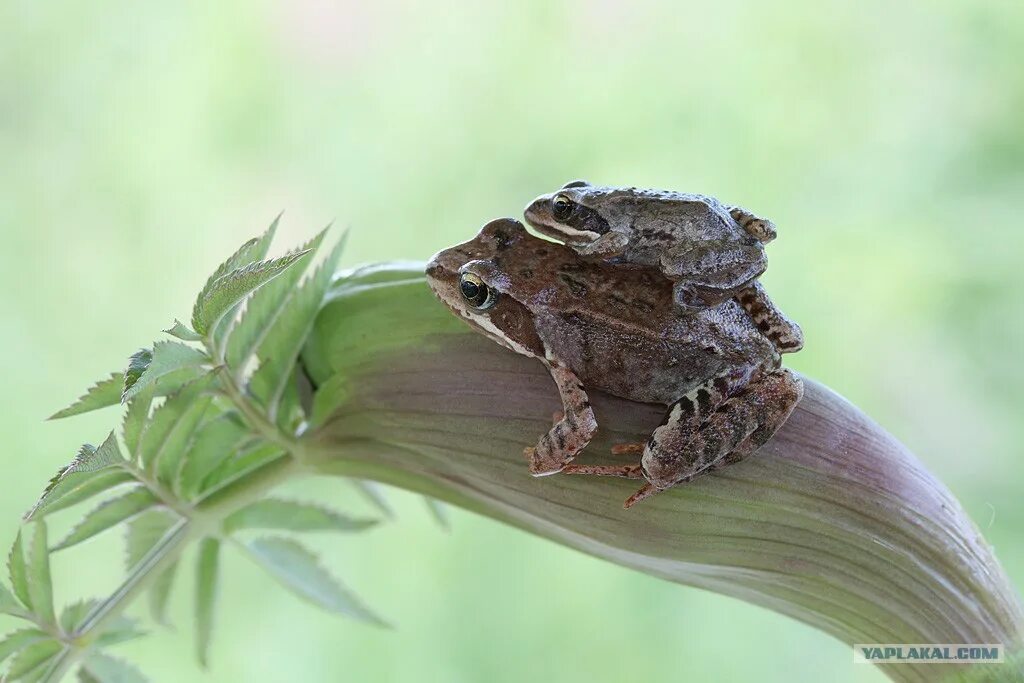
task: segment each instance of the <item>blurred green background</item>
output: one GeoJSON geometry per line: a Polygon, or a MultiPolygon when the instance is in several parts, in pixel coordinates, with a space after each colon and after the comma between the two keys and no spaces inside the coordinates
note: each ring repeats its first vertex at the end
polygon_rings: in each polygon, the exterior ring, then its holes
{"type": "MultiPolygon", "coordinates": [[[[1024,306],[1019,295],[1024,211],[1024,5],[1017,0],[965,2],[798,1],[423,3],[399,0],[376,2],[58,3],[6,0],[0,6],[0,375],[3,380],[0,546],[12,541],[19,516],[82,440],[100,441],[117,417],[113,411],[46,425],[42,420],[190,310],[192,296],[218,261],[285,209],[280,244],[295,244],[331,220],[353,229],[344,263],[425,258],[497,216],[518,214],[529,199],[574,178],[705,192],[773,218],[780,229],[764,282],[781,306],[805,327],[808,347],[788,363],[845,394],[912,447],[961,499],[1018,585],[1024,585],[1024,420],[1024,306]]],[[[303,680],[574,681],[680,680],[880,681],[875,670],[853,664],[848,648],[800,624],[744,603],[642,576],[455,510],[448,536],[431,523],[418,497],[392,492],[400,520],[365,535],[320,543],[330,565],[399,628],[387,633],[328,617],[291,597],[242,559],[228,555],[213,667],[202,674],[191,657],[189,592],[180,589],[173,609],[178,629],[120,648],[157,680],[263,681],[303,680]]],[[[59,599],[111,590],[123,572],[118,534],[108,534],[57,562],[59,599]]],[[[363,514],[371,510],[338,481],[296,485],[363,514]]]]}

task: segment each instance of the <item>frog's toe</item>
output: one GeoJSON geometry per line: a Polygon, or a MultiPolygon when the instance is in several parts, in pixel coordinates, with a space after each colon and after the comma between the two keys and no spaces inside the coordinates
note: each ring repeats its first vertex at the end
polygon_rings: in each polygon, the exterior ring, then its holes
{"type": "Polygon", "coordinates": [[[609,451],[614,455],[642,455],[645,449],[646,444],[642,442],[630,442],[626,443],[614,444],[609,451]]]}
{"type": "Polygon", "coordinates": [[[550,456],[546,457],[544,453],[539,453],[537,447],[525,447],[523,453],[529,464],[529,470],[532,476],[537,477],[546,476],[558,473],[564,468],[566,463],[561,461],[555,462],[550,456]]]}

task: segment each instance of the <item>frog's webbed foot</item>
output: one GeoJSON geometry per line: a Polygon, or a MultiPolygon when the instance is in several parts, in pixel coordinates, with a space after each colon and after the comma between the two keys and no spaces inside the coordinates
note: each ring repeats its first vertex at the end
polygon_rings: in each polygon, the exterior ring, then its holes
{"type": "Polygon", "coordinates": [[[660,263],[662,272],[674,282],[673,297],[677,306],[684,311],[712,307],[731,297],[740,289],[748,285],[766,270],[767,262],[763,245],[747,237],[743,242],[721,240],[693,245],[684,245],[668,250],[662,255],[660,263]]]}
{"type": "Polygon", "coordinates": [[[746,387],[743,392],[726,400],[694,431],[692,420],[674,420],[675,405],[665,422],[656,429],[642,458],[644,474],[654,488],[661,490],[691,479],[716,465],[737,462],[753,453],[765,443],[787,419],[802,396],[803,388],[802,381],[787,369],[777,369],[766,374],[746,387]]]}
{"type": "Polygon", "coordinates": [[[731,216],[747,233],[755,238],[763,244],[767,244],[776,238],[777,234],[776,227],[770,220],[761,218],[750,212],[740,207],[732,207],[728,210],[731,216]]]}
{"type": "Polygon", "coordinates": [[[734,297],[747,313],[759,331],[773,343],[779,353],[790,353],[798,351],[803,348],[804,341],[802,331],[799,325],[787,318],[776,306],[759,282],[755,282],[740,291],[734,297]]]}
{"type": "Polygon", "coordinates": [[[552,428],[541,438],[536,446],[524,449],[524,455],[529,462],[530,473],[537,477],[561,472],[571,460],[588,445],[597,429],[597,423],[587,395],[576,375],[570,369],[552,363],[549,369],[558,389],[563,405],[563,414],[554,416],[556,420],[552,428]]]}

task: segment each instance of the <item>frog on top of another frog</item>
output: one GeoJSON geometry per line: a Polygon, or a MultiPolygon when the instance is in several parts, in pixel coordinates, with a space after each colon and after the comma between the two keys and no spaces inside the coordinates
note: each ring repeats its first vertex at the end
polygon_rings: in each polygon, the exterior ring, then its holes
{"type": "Polygon", "coordinates": [[[764,246],[777,236],[773,223],[739,207],[727,207],[713,197],[672,191],[598,186],[579,180],[568,183],[556,192],[542,195],[528,205],[524,213],[527,223],[543,234],[561,241],[586,259],[657,267],[674,284],[673,299],[678,310],[683,314],[717,306],[727,299],[734,299],[747,311],[756,326],[782,353],[797,352],[803,345],[802,330],[776,307],[757,279],[768,268],[764,246]]]}
{"type": "Polygon", "coordinates": [[[780,366],[780,353],[735,299],[682,316],[672,304],[673,284],[655,268],[585,259],[566,246],[531,235],[519,221],[501,218],[486,225],[475,238],[437,253],[425,269],[429,286],[454,314],[490,339],[520,354],[537,359],[547,367],[562,399],[563,411],[552,428],[525,452],[534,476],[557,473],[610,475],[647,481],[627,502],[626,506],[724,464],[745,458],[766,442],[786,420],[803,393],[800,378],[780,366]],[[615,452],[641,455],[640,464],[603,466],[570,464],[589,444],[598,427],[586,388],[600,390],[631,400],[668,405],[666,418],[645,443],[620,445],[615,452]]]}

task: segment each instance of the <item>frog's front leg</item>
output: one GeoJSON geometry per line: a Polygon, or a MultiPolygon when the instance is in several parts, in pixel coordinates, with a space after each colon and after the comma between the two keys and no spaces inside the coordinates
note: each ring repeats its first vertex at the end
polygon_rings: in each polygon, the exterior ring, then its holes
{"type": "Polygon", "coordinates": [[[768,373],[746,387],[742,393],[725,401],[695,432],[690,421],[675,421],[671,412],[664,423],[656,429],[647,445],[641,462],[648,484],[626,502],[627,507],[653,494],[694,477],[723,461],[735,462],[754,452],[770,438],[787,419],[803,395],[802,381],[787,369],[779,369],[768,373]]]}
{"type": "Polygon", "coordinates": [[[738,243],[725,240],[683,245],[667,251],[661,258],[661,270],[667,277],[675,282],[673,296],[677,306],[685,310],[712,307],[733,296],[737,290],[747,285],[766,270],[767,262],[763,246],[747,237],[747,243],[738,243]]]}
{"type": "Polygon", "coordinates": [[[584,245],[573,247],[576,252],[582,256],[589,258],[604,260],[614,258],[622,255],[626,250],[629,245],[629,237],[621,233],[611,231],[602,235],[594,241],[584,245]]]}
{"type": "Polygon", "coordinates": [[[777,234],[776,228],[770,220],[761,218],[750,212],[740,207],[732,207],[728,210],[731,216],[748,234],[756,238],[763,244],[767,244],[776,238],[777,234]]]}
{"type": "Polygon", "coordinates": [[[543,476],[559,472],[580,452],[588,445],[597,429],[597,423],[588,397],[578,377],[570,369],[552,362],[548,367],[557,387],[563,404],[563,415],[539,441],[537,446],[524,449],[524,455],[528,458],[530,471],[535,476],[543,476]]]}

